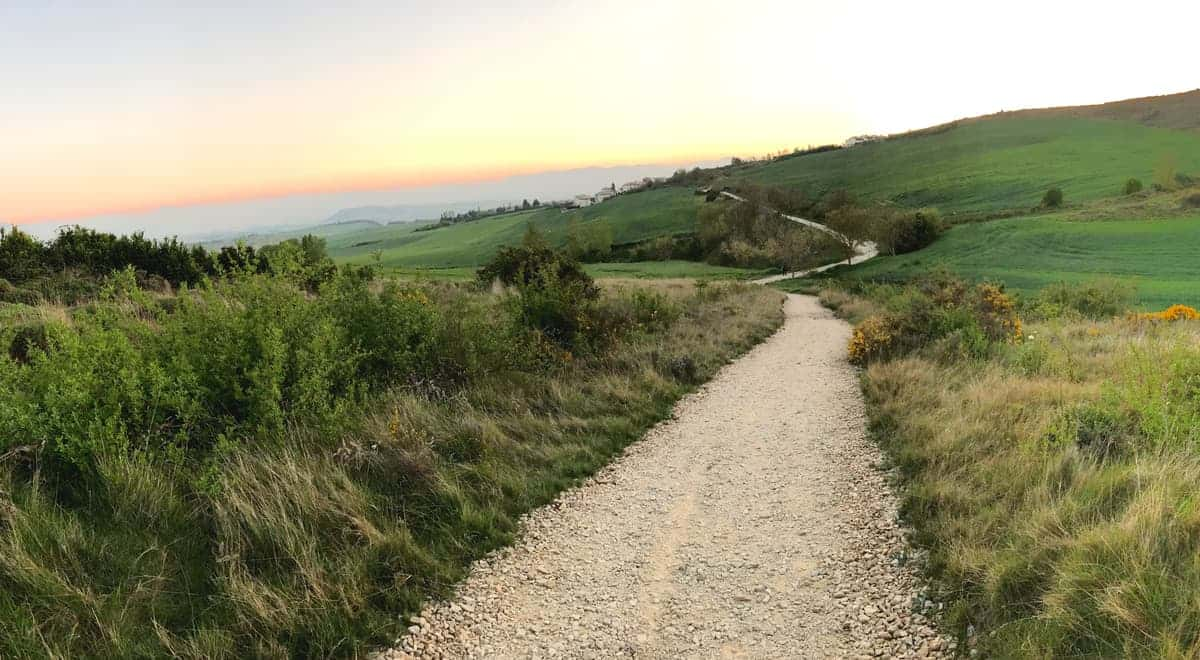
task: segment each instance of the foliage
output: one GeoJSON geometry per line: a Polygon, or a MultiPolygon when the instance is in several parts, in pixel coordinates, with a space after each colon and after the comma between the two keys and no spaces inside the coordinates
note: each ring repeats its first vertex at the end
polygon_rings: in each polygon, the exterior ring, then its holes
{"type": "Polygon", "coordinates": [[[1138,178],[1129,178],[1125,183],[1122,190],[1124,195],[1133,195],[1143,191],[1143,183],[1138,178]]]}
{"type": "Polygon", "coordinates": [[[564,250],[567,255],[578,261],[586,263],[593,263],[607,260],[612,252],[613,232],[607,221],[599,220],[588,223],[581,223],[573,216],[567,227],[564,250]]]}
{"type": "Polygon", "coordinates": [[[521,246],[504,248],[497,252],[493,259],[478,270],[476,277],[480,284],[488,286],[495,282],[520,288],[544,286],[550,284],[575,288],[584,297],[595,298],[598,292],[593,280],[584,270],[579,262],[562,253],[547,246],[539,235],[535,232],[526,238],[521,246]]]}
{"type": "Polygon", "coordinates": [[[224,247],[216,255],[199,246],[187,246],[176,239],[150,240],[140,233],[118,236],[78,226],[62,229],[52,241],[43,243],[16,229],[8,230],[0,229],[0,277],[12,282],[53,291],[43,291],[44,295],[71,304],[93,292],[87,287],[64,287],[64,279],[75,282],[100,277],[132,267],[145,284],[157,279],[170,285],[194,285],[209,277],[225,274],[253,272],[279,274],[300,283],[312,291],[332,279],[336,268],[327,254],[324,239],[309,235],[264,247],[256,252],[254,248],[243,244],[224,247]]]}
{"type": "Polygon", "coordinates": [[[876,216],[868,209],[850,204],[838,204],[826,212],[824,216],[824,224],[839,234],[838,243],[841,249],[841,256],[848,261],[854,257],[859,246],[875,235],[876,216]]]}
{"type": "Polygon", "coordinates": [[[1139,314],[1136,318],[1144,320],[1167,321],[1196,320],[1200,318],[1200,313],[1194,308],[1180,304],[1175,304],[1161,311],[1139,314]]]}
{"type": "MultiPolygon", "coordinates": [[[[130,268],[107,279],[96,298],[77,307],[0,305],[0,459],[0,657],[353,657],[391,640],[424,599],[445,594],[471,561],[511,540],[519,516],[590,473],[669,412],[672,402],[781,322],[778,293],[713,284],[702,298],[684,284],[656,285],[656,291],[625,290],[584,299],[597,328],[579,334],[588,343],[571,358],[513,312],[515,297],[448,285],[413,287],[376,282],[349,268],[312,294],[299,279],[244,271],[167,294],[146,292],[130,268]]],[[[561,295],[553,272],[524,286],[550,297],[561,295]]]]}
{"type": "Polygon", "coordinates": [[[934,209],[921,209],[913,212],[884,213],[877,219],[874,234],[875,241],[881,250],[894,255],[917,251],[928,246],[938,239],[945,230],[940,214],[934,209]]]}
{"type": "Polygon", "coordinates": [[[1035,300],[1033,313],[1043,318],[1053,318],[1069,314],[1075,314],[1088,318],[1107,318],[1124,313],[1131,306],[1136,288],[1129,283],[1111,278],[1100,278],[1072,284],[1061,282],[1051,284],[1043,288],[1035,300]]]}
{"type": "Polygon", "coordinates": [[[759,268],[772,268],[790,271],[820,262],[831,251],[828,238],[782,217],[764,202],[767,195],[762,193],[743,202],[711,204],[702,209],[697,220],[696,242],[698,250],[706,261],[720,265],[759,268]]]}
{"type": "Polygon", "coordinates": [[[848,358],[851,363],[862,367],[873,360],[879,359],[890,353],[894,336],[892,327],[893,323],[891,317],[871,316],[854,327],[848,349],[848,358]]]}
{"type": "Polygon", "coordinates": [[[1023,338],[1021,321],[1017,314],[1014,300],[996,285],[985,283],[971,287],[951,275],[930,276],[908,287],[873,289],[885,304],[883,310],[867,317],[856,325],[848,346],[848,354],[852,363],[863,366],[877,360],[897,357],[939,344],[938,349],[955,357],[984,357],[996,346],[1021,342],[1023,338]]]}
{"type": "Polygon", "coordinates": [[[1043,197],[1042,196],[1041,206],[1045,208],[1058,208],[1062,206],[1064,199],[1062,188],[1052,187],[1046,191],[1043,197]]]}

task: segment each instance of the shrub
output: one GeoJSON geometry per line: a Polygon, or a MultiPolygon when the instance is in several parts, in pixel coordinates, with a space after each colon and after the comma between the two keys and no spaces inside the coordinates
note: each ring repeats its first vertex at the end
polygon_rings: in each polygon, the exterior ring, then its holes
{"type": "Polygon", "coordinates": [[[1143,184],[1138,178],[1130,178],[1125,183],[1123,187],[1123,195],[1133,195],[1143,191],[1143,184]]]}
{"type": "Polygon", "coordinates": [[[1137,437],[1139,433],[1136,422],[1131,416],[1130,411],[1122,410],[1100,402],[1087,402],[1075,406],[1067,410],[1048,431],[1048,438],[1053,442],[1070,442],[1079,448],[1100,458],[1106,458],[1126,451],[1139,441],[1137,437]]]}
{"type": "Polygon", "coordinates": [[[480,268],[475,276],[484,287],[498,281],[505,285],[521,288],[532,286],[543,286],[552,278],[557,285],[575,286],[589,298],[598,297],[599,291],[593,280],[584,270],[579,262],[542,244],[527,244],[521,246],[501,248],[489,263],[480,268]]]}
{"type": "Polygon", "coordinates": [[[962,357],[982,358],[993,344],[1020,342],[1022,335],[1022,324],[1015,310],[1015,302],[997,286],[983,283],[969,290],[960,280],[938,275],[919,284],[886,293],[887,310],[868,317],[855,327],[848,349],[849,360],[854,364],[865,365],[876,360],[900,356],[941,342],[940,353],[951,359],[962,357]]]}
{"type": "MultiPolygon", "coordinates": [[[[589,339],[608,332],[596,332],[596,300],[598,296],[594,285],[578,280],[561,281],[553,271],[549,271],[531,279],[531,283],[520,288],[519,294],[510,299],[510,307],[515,317],[522,326],[536,332],[550,342],[563,350],[570,351],[588,348],[589,339]]],[[[603,330],[611,330],[606,324],[603,330]]]]}
{"type": "Polygon", "coordinates": [[[1084,283],[1072,284],[1061,282],[1046,286],[1039,293],[1035,308],[1036,313],[1043,318],[1054,318],[1070,312],[1089,318],[1098,319],[1120,315],[1126,311],[1132,302],[1134,294],[1133,285],[1114,279],[1096,279],[1084,283]]]}
{"type": "Polygon", "coordinates": [[[929,245],[938,239],[945,229],[939,213],[932,209],[923,209],[910,213],[894,214],[890,217],[883,217],[878,220],[879,228],[877,241],[882,249],[894,255],[916,251],[929,245]]]}
{"type": "Polygon", "coordinates": [[[8,288],[0,287],[0,303],[18,304],[35,306],[42,302],[42,295],[36,291],[9,286],[8,288]]]}
{"type": "Polygon", "coordinates": [[[978,286],[976,292],[975,313],[981,327],[988,339],[995,342],[1018,342],[1022,337],[1022,323],[1016,313],[1014,300],[998,286],[984,283],[978,286]]]}
{"type": "Polygon", "coordinates": [[[1058,187],[1048,189],[1042,199],[1041,205],[1046,208],[1057,208],[1062,206],[1064,199],[1063,191],[1058,187]]]}
{"type": "Polygon", "coordinates": [[[346,350],[356,368],[356,379],[378,385],[388,385],[419,374],[427,375],[434,365],[432,352],[441,317],[425,293],[419,290],[402,287],[394,281],[387,281],[378,293],[373,293],[368,282],[358,278],[339,278],[322,298],[338,331],[338,344],[346,350]]]}
{"type": "Polygon", "coordinates": [[[1179,304],[1175,304],[1162,311],[1158,312],[1144,313],[1137,316],[1139,319],[1155,321],[1172,321],[1195,320],[1200,319],[1200,312],[1189,306],[1179,304]]]}
{"type": "Polygon", "coordinates": [[[1193,193],[1186,196],[1181,200],[1181,204],[1183,207],[1193,209],[1200,208],[1200,193],[1193,193]]]}
{"type": "Polygon", "coordinates": [[[871,361],[885,357],[891,349],[895,337],[894,322],[890,317],[880,316],[873,316],[866,319],[854,328],[848,347],[848,358],[851,363],[863,367],[871,361]]]}

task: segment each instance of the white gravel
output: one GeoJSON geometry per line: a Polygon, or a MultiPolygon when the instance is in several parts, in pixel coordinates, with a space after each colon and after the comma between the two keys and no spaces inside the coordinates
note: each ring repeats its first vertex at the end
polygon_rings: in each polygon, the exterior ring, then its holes
{"type": "Polygon", "coordinates": [[[940,606],[926,600],[896,521],[894,501],[878,468],[879,451],[865,440],[863,406],[855,372],[844,359],[849,328],[810,297],[789,296],[784,328],[679,404],[673,419],[660,425],[594,478],[525,518],[520,543],[476,564],[452,601],[429,605],[383,658],[715,658],[936,657],[952,654],[954,643],[937,635],[930,617],[940,606]]]}

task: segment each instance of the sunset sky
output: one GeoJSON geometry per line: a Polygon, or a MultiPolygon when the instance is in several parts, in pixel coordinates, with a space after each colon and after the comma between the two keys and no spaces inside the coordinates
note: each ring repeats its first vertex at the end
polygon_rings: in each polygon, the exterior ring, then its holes
{"type": "Polygon", "coordinates": [[[24,222],[170,205],[310,192],[426,185],[588,165],[697,161],[842,140],[851,133],[896,131],[1001,109],[1096,102],[1200,87],[1195,55],[1196,2],[1140,2],[1115,12],[1093,2],[856,2],[644,0],[475,3],[448,1],[217,3],[224,7],[181,9],[179,3],[14,1],[0,3],[0,220],[24,222]]]}

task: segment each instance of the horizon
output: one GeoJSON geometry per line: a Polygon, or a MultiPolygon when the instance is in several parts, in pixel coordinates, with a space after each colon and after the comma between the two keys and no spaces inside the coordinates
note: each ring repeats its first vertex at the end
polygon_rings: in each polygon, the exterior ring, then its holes
{"type": "Polygon", "coordinates": [[[180,208],[361,192],[372,193],[492,183],[509,178],[596,167],[695,163],[839,142],[854,134],[899,132],[1004,110],[1097,103],[1180,92],[1191,87],[1184,56],[1165,51],[1187,43],[1161,32],[1185,31],[1186,20],[1162,26],[1153,43],[1157,65],[1150,68],[1109,46],[1114,34],[1127,39],[1154,11],[1131,17],[1078,15],[1087,5],[1074,1],[1049,8],[1023,1],[992,17],[987,36],[961,30],[975,19],[951,3],[930,1],[904,8],[875,8],[861,21],[865,2],[832,7],[810,2],[782,7],[760,0],[731,13],[711,3],[622,2],[605,9],[537,2],[506,9],[423,3],[336,12],[317,3],[248,9],[0,7],[0,23],[9,27],[0,47],[0,70],[11,83],[0,96],[10,120],[0,123],[0,177],[8,188],[0,198],[0,222],[31,226],[180,208]],[[1018,29],[1028,35],[1020,53],[999,50],[1018,29]],[[1076,29],[1062,36],[1057,27],[1070,22],[1076,29]]]}

